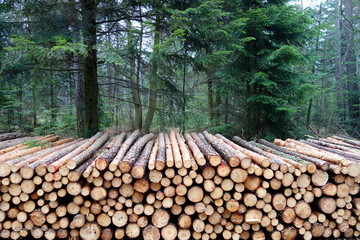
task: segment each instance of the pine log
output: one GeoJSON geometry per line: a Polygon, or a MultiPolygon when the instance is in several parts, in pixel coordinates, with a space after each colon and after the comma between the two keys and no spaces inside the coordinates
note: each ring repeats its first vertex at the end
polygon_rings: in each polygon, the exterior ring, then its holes
{"type": "Polygon", "coordinates": [[[56,142],[62,142],[62,144],[56,145],[54,143],[54,146],[48,148],[32,154],[22,157],[7,161],[7,164],[14,165],[15,165],[19,168],[21,168],[32,163],[41,159],[54,152],[69,146],[79,141],[80,140],[75,140],[74,142],[72,138],[67,138],[69,139],[64,139],[56,142]]]}
{"type": "Polygon", "coordinates": [[[305,155],[300,153],[294,152],[288,149],[269,142],[263,139],[259,139],[258,142],[264,145],[274,149],[281,152],[288,154],[307,161],[310,162],[314,163],[317,167],[323,170],[327,170],[328,169],[330,164],[327,162],[320,159],[319,159],[305,155]]]}
{"type": "Polygon", "coordinates": [[[160,228],[165,227],[168,223],[170,219],[170,215],[166,210],[162,209],[157,209],[152,216],[152,225],[153,225],[158,228],[160,228]]]}
{"type": "Polygon", "coordinates": [[[150,140],[145,146],[141,154],[131,170],[131,174],[134,178],[138,179],[143,178],[148,162],[154,144],[154,140],[150,140]]]}
{"type": "Polygon", "coordinates": [[[171,142],[172,150],[174,158],[174,164],[176,168],[181,168],[183,166],[183,162],[178,143],[176,136],[176,134],[174,130],[171,130],[169,134],[170,142],[171,142]]]}
{"type": "Polygon", "coordinates": [[[165,134],[163,133],[159,133],[158,137],[159,145],[157,152],[155,165],[155,169],[159,171],[163,170],[165,168],[166,162],[166,151],[165,134]]]}
{"type": "Polygon", "coordinates": [[[184,137],[185,137],[187,145],[188,145],[191,150],[194,157],[196,161],[199,166],[204,166],[206,164],[206,160],[204,156],[199,148],[195,142],[195,141],[191,136],[189,133],[185,133],[184,137]]]}
{"type": "Polygon", "coordinates": [[[348,161],[344,158],[336,154],[328,153],[330,152],[322,151],[321,149],[315,148],[307,144],[291,139],[287,139],[285,142],[285,147],[288,147],[299,153],[310,156],[318,158],[331,163],[346,166],[348,165],[348,161]]]}
{"type": "MultiPolygon", "coordinates": [[[[246,150],[242,150],[242,152],[252,158],[253,161],[261,166],[266,168],[270,166],[270,161],[268,158],[253,151],[246,150]]],[[[233,137],[233,141],[238,144],[244,146],[249,149],[253,149],[254,147],[250,144],[245,141],[239,137],[238,136],[234,136],[236,137],[233,137]]]]}
{"type": "Polygon", "coordinates": [[[187,168],[191,168],[192,164],[192,162],[191,158],[190,153],[185,143],[183,136],[177,132],[176,134],[176,138],[182,155],[183,167],[187,168]]]}
{"type": "Polygon", "coordinates": [[[152,148],[148,162],[148,168],[150,171],[155,169],[156,159],[156,157],[159,145],[159,139],[157,138],[154,145],[153,144],[153,148],[152,148]]]}
{"type": "Polygon", "coordinates": [[[191,133],[191,135],[194,140],[199,148],[206,158],[208,162],[211,166],[218,166],[221,162],[221,157],[210,144],[209,145],[205,139],[203,141],[201,138],[202,135],[194,133],[191,133]]]}
{"type": "Polygon", "coordinates": [[[331,143],[313,139],[307,139],[305,143],[309,144],[311,143],[316,145],[314,146],[320,146],[324,147],[327,151],[336,150],[337,150],[338,153],[343,154],[347,154],[344,156],[350,156],[350,158],[354,158],[360,160],[360,152],[357,150],[351,148],[331,143]],[[348,154],[350,155],[347,155],[348,154]]]}
{"type": "Polygon", "coordinates": [[[24,137],[28,135],[27,134],[20,131],[15,131],[17,132],[8,133],[4,133],[0,134],[0,142],[13,139],[18,138],[24,137]]]}
{"type": "Polygon", "coordinates": [[[138,139],[131,147],[123,158],[119,164],[119,168],[122,173],[128,173],[131,169],[133,165],[134,165],[137,158],[146,144],[154,138],[155,136],[154,134],[150,133],[138,139]]]}
{"type": "Polygon", "coordinates": [[[142,235],[144,240],[160,240],[161,236],[159,229],[159,228],[156,227],[152,225],[149,225],[143,230],[142,235]]]}
{"type": "Polygon", "coordinates": [[[173,155],[171,142],[168,134],[165,134],[165,139],[166,155],[166,165],[169,169],[170,168],[174,167],[174,157],[173,155]]]}
{"type": "Polygon", "coordinates": [[[109,138],[109,134],[107,133],[105,133],[100,137],[90,146],[85,150],[79,154],[68,161],[67,160],[66,167],[71,170],[73,170],[74,169],[92,156],[97,150],[101,148],[108,139],[109,138]]]}
{"type": "Polygon", "coordinates": [[[126,154],[126,153],[133,143],[140,135],[140,131],[138,130],[136,130],[129,136],[121,146],[119,151],[115,157],[111,162],[109,166],[109,170],[113,172],[117,169],[118,169],[118,166],[121,161],[126,154]]]}
{"type": "Polygon", "coordinates": [[[111,146],[109,150],[99,155],[95,161],[95,167],[100,171],[102,171],[106,169],[108,165],[114,158],[118,152],[126,136],[126,134],[127,133],[123,132],[122,133],[114,138],[111,144],[111,146]]]}
{"type": "Polygon", "coordinates": [[[94,136],[87,140],[85,140],[85,142],[74,150],[57,160],[56,161],[49,164],[47,168],[48,172],[53,173],[57,171],[60,167],[66,164],[66,162],[78,155],[84,151],[90,146],[99,138],[103,135],[102,134],[101,131],[94,135],[94,136]]]}
{"type": "Polygon", "coordinates": [[[359,147],[360,147],[360,141],[356,140],[349,139],[334,135],[334,136],[331,137],[331,138],[342,141],[349,144],[359,147]]]}
{"type": "Polygon", "coordinates": [[[206,139],[219,154],[232,166],[239,166],[240,162],[240,160],[236,155],[232,149],[225,144],[220,141],[217,138],[210,134],[206,131],[204,131],[203,134],[206,139]]]}
{"type": "Polygon", "coordinates": [[[100,226],[96,223],[91,223],[87,222],[89,223],[83,224],[85,225],[80,228],[80,235],[82,239],[92,240],[96,240],[100,238],[101,234],[101,230],[100,226]]]}
{"type": "MultiPolygon", "coordinates": [[[[36,137],[21,137],[23,138],[19,138],[5,141],[0,142],[0,151],[1,150],[18,145],[22,145],[23,144],[27,141],[32,140],[38,138],[36,137]]],[[[1,151],[0,152],[0,154],[2,154],[1,151]]]]}

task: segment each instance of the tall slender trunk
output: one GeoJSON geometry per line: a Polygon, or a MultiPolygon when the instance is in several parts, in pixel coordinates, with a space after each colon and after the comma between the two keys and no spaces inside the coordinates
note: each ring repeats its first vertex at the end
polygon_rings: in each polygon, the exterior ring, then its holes
{"type": "Polygon", "coordinates": [[[355,5],[353,4],[353,0],[344,1],[344,14],[346,19],[344,21],[345,37],[347,46],[347,50],[345,62],[346,71],[347,77],[348,99],[348,103],[349,119],[353,127],[359,127],[360,122],[359,95],[359,87],[357,82],[356,59],[355,45],[354,36],[354,27],[351,21],[354,15],[353,13],[353,9],[355,5]]]}
{"type": "Polygon", "coordinates": [[[75,100],[76,111],[77,127],[77,135],[80,137],[85,136],[84,121],[84,85],[83,72],[79,71],[77,74],[75,81],[75,87],[76,91],[75,100]]]}
{"type": "Polygon", "coordinates": [[[146,133],[149,132],[152,123],[156,108],[157,92],[158,83],[159,79],[158,72],[158,59],[160,39],[161,39],[160,18],[159,14],[157,14],[156,17],[155,24],[154,45],[153,49],[154,53],[154,55],[152,59],[152,65],[150,79],[150,83],[149,100],[148,109],[143,127],[142,132],[146,133]]]}
{"type": "Polygon", "coordinates": [[[55,127],[56,119],[56,107],[55,98],[54,87],[54,83],[51,83],[50,88],[50,101],[51,117],[51,126],[54,127],[55,127]]]}
{"type": "Polygon", "coordinates": [[[211,125],[213,125],[214,119],[214,108],[213,91],[213,75],[208,73],[206,81],[207,79],[208,96],[207,94],[208,100],[208,108],[210,121],[211,125]]]}
{"type": "Polygon", "coordinates": [[[183,100],[182,109],[182,132],[184,133],[186,128],[185,124],[186,124],[186,90],[186,50],[185,50],[183,58],[183,73],[182,90],[182,96],[183,100]]]}
{"type": "Polygon", "coordinates": [[[99,129],[99,103],[98,105],[99,90],[97,72],[97,52],[95,48],[96,42],[96,6],[97,8],[96,0],[81,0],[82,11],[83,19],[83,40],[88,49],[87,50],[88,54],[84,59],[84,95],[85,99],[84,104],[84,120],[85,136],[89,137],[95,134],[99,129]]]}
{"type": "Polygon", "coordinates": [[[311,115],[312,105],[313,99],[312,97],[309,101],[307,114],[306,123],[307,128],[311,127],[310,126],[311,120],[311,115]]]}
{"type": "Polygon", "coordinates": [[[216,90],[215,101],[215,124],[217,127],[220,123],[220,114],[221,116],[220,111],[221,99],[221,95],[219,90],[216,90]]]}
{"type": "Polygon", "coordinates": [[[335,2],[336,10],[336,18],[334,19],[335,23],[336,34],[335,43],[335,55],[336,53],[335,62],[335,69],[336,91],[336,103],[338,111],[340,117],[340,121],[341,121],[345,120],[341,110],[343,109],[343,93],[342,72],[342,54],[341,47],[342,49],[341,42],[342,42],[341,35],[341,22],[340,13],[341,9],[340,0],[339,2],[335,2]]]}
{"type": "Polygon", "coordinates": [[[136,73],[136,55],[135,46],[134,35],[132,25],[130,20],[127,20],[126,22],[128,30],[128,42],[130,54],[129,59],[130,57],[130,79],[133,85],[131,89],[132,93],[132,98],[133,98],[135,114],[134,119],[134,128],[137,129],[141,129],[142,127],[142,107],[140,95],[139,80],[136,73]]]}
{"type": "Polygon", "coordinates": [[[33,110],[32,108],[33,114],[33,128],[36,128],[38,124],[37,123],[37,110],[36,105],[37,107],[36,91],[36,87],[34,85],[32,88],[32,104],[33,110]]]}
{"type": "Polygon", "coordinates": [[[24,127],[23,126],[23,110],[22,106],[23,102],[23,85],[20,83],[18,86],[18,92],[17,92],[19,104],[18,107],[18,123],[20,128],[24,127]]]}

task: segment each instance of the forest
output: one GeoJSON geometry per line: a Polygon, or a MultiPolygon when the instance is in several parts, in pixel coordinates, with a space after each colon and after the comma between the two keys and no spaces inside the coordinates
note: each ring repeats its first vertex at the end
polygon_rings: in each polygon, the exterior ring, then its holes
{"type": "Polygon", "coordinates": [[[360,138],[359,54],[360,50],[360,0],[324,0],[304,7],[304,1],[272,0],[43,0],[0,0],[0,132],[22,131],[37,134],[54,134],[71,136],[88,137],[103,129],[108,128],[126,131],[140,129],[143,133],[163,131],[176,127],[183,132],[206,130],[226,135],[238,135],[248,139],[285,137],[300,138],[306,134],[322,136],[335,133],[360,138]]]}

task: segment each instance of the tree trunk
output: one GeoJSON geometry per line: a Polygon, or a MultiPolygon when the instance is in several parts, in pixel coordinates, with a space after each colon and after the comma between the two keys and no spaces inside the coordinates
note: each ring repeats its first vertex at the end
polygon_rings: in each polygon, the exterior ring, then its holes
{"type": "Polygon", "coordinates": [[[130,79],[133,85],[131,89],[132,93],[132,98],[133,98],[135,114],[134,119],[134,126],[135,130],[143,128],[142,127],[142,111],[141,100],[139,90],[139,77],[137,76],[136,65],[136,57],[135,46],[134,35],[132,25],[131,23],[128,19],[126,22],[128,30],[128,48],[130,52],[130,79]]]}
{"type": "Polygon", "coordinates": [[[158,73],[158,59],[157,59],[159,52],[159,46],[161,37],[160,20],[160,16],[156,14],[155,29],[154,43],[153,47],[154,55],[152,61],[153,61],[152,66],[150,80],[150,85],[149,100],[148,109],[142,132],[147,133],[149,132],[155,112],[156,108],[157,92],[157,84],[159,80],[158,73]]]}
{"type": "Polygon", "coordinates": [[[75,96],[76,115],[77,121],[77,133],[78,137],[83,137],[85,136],[84,123],[84,85],[83,72],[79,71],[77,74],[75,82],[76,95],[75,96]]]}
{"type": "Polygon", "coordinates": [[[56,108],[55,97],[54,88],[54,84],[53,82],[50,86],[50,101],[51,117],[51,126],[54,127],[55,127],[56,117],[56,108]]]}
{"type": "Polygon", "coordinates": [[[37,126],[37,107],[36,109],[37,104],[36,93],[36,89],[34,85],[32,88],[32,98],[33,110],[32,108],[33,112],[33,127],[36,128],[37,126]]]}
{"type": "Polygon", "coordinates": [[[336,37],[335,43],[336,43],[335,49],[336,53],[335,62],[335,68],[336,92],[336,100],[337,106],[340,116],[340,120],[344,120],[341,113],[342,113],[341,109],[343,108],[343,100],[342,102],[343,95],[343,91],[342,76],[341,78],[342,72],[342,61],[341,40],[341,25],[340,12],[341,8],[340,3],[335,2],[336,9],[336,13],[335,24],[336,33],[335,37],[336,37]]]}
{"type": "Polygon", "coordinates": [[[359,101],[359,97],[358,95],[359,89],[357,81],[356,60],[356,55],[354,37],[354,27],[351,20],[354,16],[353,9],[354,7],[353,0],[344,1],[344,14],[346,19],[344,21],[345,36],[347,48],[345,63],[347,77],[348,99],[348,103],[349,119],[353,127],[357,127],[360,122],[359,101]]]}
{"type": "Polygon", "coordinates": [[[213,92],[213,75],[211,74],[210,73],[207,77],[208,96],[208,108],[210,120],[211,125],[212,124],[214,120],[214,109],[213,92]]]}
{"type": "Polygon", "coordinates": [[[84,43],[87,47],[88,54],[84,59],[84,116],[84,124],[85,136],[89,137],[95,134],[99,129],[99,120],[98,101],[99,89],[97,75],[97,53],[95,48],[96,42],[96,9],[97,5],[95,0],[81,0],[82,11],[83,19],[83,35],[84,43]]]}

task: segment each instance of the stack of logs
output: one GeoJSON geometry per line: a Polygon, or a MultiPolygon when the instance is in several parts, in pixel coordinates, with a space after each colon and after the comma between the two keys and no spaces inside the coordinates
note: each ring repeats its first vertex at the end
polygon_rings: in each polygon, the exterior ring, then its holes
{"type": "Polygon", "coordinates": [[[31,137],[14,134],[0,134],[0,239],[36,238],[49,239],[143,239],[147,240],[198,239],[270,239],[355,238],[360,236],[360,200],[359,193],[360,171],[360,141],[335,136],[327,138],[313,138],[303,141],[277,139],[272,143],[261,139],[256,142],[248,142],[236,136],[231,140],[219,134],[213,135],[207,132],[181,134],[173,130],[168,133],[142,135],[139,131],[112,136],[108,133],[98,133],[89,139],[61,139],[54,135],[31,137]]]}

